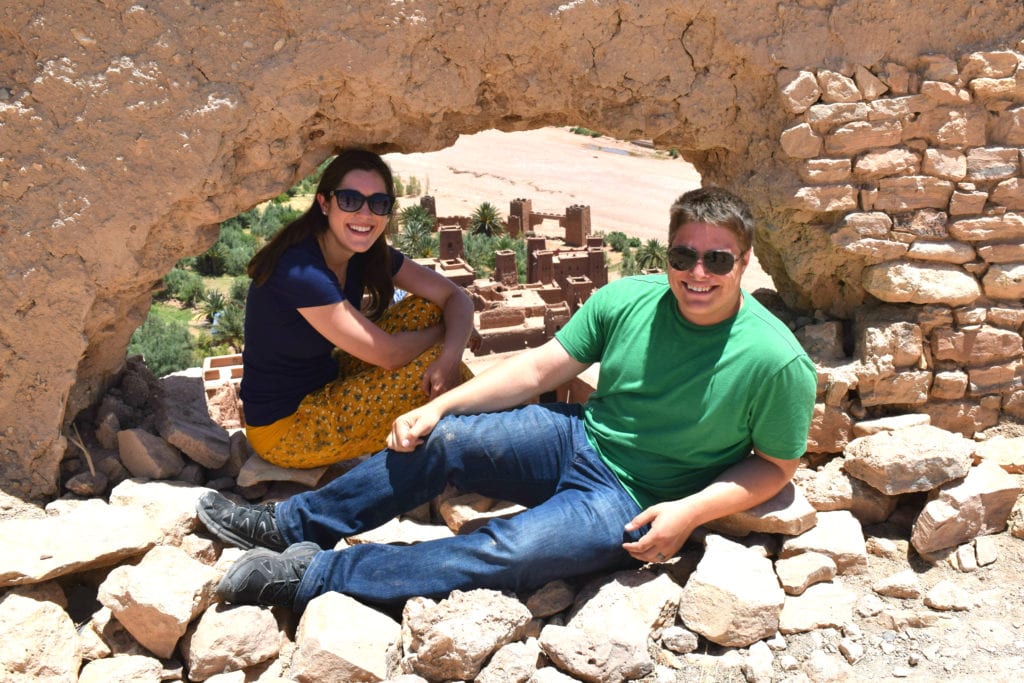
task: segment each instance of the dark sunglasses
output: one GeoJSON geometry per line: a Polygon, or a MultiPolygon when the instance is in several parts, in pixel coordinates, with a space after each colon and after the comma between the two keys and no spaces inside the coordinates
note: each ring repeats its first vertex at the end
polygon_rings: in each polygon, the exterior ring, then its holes
{"type": "Polygon", "coordinates": [[[381,216],[389,215],[394,205],[395,198],[385,193],[377,193],[367,196],[353,189],[337,189],[329,193],[334,196],[338,208],[343,211],[353,213],[358,212],[365,202],[372,213],[381,216]]]}
{"type": "Polygon", "coordinates": [[[711,250],[701,253],[689,246],[677,246],[669,249],[667,253],[667,258],[670,266],[674,269],[682,271],[688,271],[695,267],[699,260],[703,262],[704,269],[710,273],[721,276],[730,273],[734,268],[737,258],[731,252],[723,250],[711,250]]]}

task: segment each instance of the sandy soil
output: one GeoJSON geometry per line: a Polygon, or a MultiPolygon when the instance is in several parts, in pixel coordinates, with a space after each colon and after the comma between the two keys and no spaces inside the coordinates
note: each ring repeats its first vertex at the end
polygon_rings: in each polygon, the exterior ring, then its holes
{"type": "MultiPolygon", "coordinates": [[[[551,127],[519,133],[505,133],[493,130],[461,136],[452,147],[431,153],[385,155],[387,161],[404,182],[415,175],[426,193],[434,196],[439,216],[469,215],[482,201],[490,201],[506,216],[510,201],[516,198],[530,198],[535,212],[561,213],[572,204],[590,205],[592,230],[606,234],[616,230],[641,239],[667,240],[668,208],[681,193],[700,186],[700,176],[690,164],[648,147],[603,136],[596,138],[573,133],[567,128],[551,127]]],[[[762,287],[774,288],[771,280],[754,261],[744,277],[744,287],[750,291],[762,287]]]]}

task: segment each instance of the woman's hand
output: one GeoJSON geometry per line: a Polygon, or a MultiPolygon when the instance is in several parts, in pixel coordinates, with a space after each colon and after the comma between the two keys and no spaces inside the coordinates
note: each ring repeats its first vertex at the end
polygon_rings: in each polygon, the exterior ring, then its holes
{"type": "Polygon", "coordinates": [[[482,335],[476,327],[473,327],[470,332],[470,336],[467,342],[467,347],[471,352],[476,353],[481,348],[483,341],[482,335]]]}
{"type": "Polygon", "coordinates": [[[461,359],[451,360],[445,358],[443,354],[430,365],[424,373],[422,380],[422,388],[425,394],[431,399],[435,398],[461,383],[461,359]]]}

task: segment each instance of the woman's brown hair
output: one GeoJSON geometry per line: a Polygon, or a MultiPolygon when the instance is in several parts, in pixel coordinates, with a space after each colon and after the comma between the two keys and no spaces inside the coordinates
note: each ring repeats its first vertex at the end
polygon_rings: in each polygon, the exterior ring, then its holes
{"type": "MultiPolygon", "coordinates": [[[[281,257],[286,250],[311,236],[318,237],[328,229],[328,221],[318,202],[315,198],[309,209],[282,229],[261,249],[250,260],[247,271],[255,286],[262,286],[271,275],[281,257]]],[[[391,277],[391,258],[385,235],[383,233],[366,252],[365,289],[369,301],[363,312],[371,319],[378,319],[389,304],[394,294],[394,287],[391,277]]],[[[317,194],[330,198],[329,193],[338,187],[349,172],[354,170],[373,171],[382,177],[389,195],[394,196],[394,180],[389,166],[379,155],[363,149],[348,149],[341,152],[325,169],[316,190],[317,194]]],[[[353,302],[358,308],[360,302],[353,302]]]]}

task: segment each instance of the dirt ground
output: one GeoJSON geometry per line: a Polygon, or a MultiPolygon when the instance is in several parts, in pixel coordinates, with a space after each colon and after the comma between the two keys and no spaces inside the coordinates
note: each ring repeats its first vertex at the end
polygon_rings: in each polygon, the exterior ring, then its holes
{"type": "MultiPolygon", "coordinates": [[[[906,681],[1009,682],[1024,677],[1024,541],[1005,533],[996,535],[997,561],[970,573],[959,572],[947,563],[929,564],[908,549],[909,525],[888,524],[866,529],[864,534],[894,541],[899,551],[889,557],[870,555],[867,572],[835,580],[856,594],[858,607],[880,599],[884,610],[877,614],[862,614],[856,609],[851,625],[786,636],[786,649],[775,652],[772,681],[906,681]],[[923,598],[903,599],[877,596],[871,588],[877,581],[909,568],[914,570],[925,593],[942,580],[949,580],[966,593],[972,605],[967,611],[938,611],[926,606],[923,598]],[[864,648],[842,679],[818,674],[803,679],[800,669],[783,670],[786,655],[802,666],[814,651],[824,652],[846,662],[850,642],[864,648]],[[892,614],[907,623],[893,625],[892,614]]],[[[571,204],[590,205],[593,230],[606,233],[617,230],[639,238],[665,241],[669,206],[680,193],[700,185],[700,177],[691,165],[648,147],[605,137],[592,138],[572,133],[566,128],[549,128],[521,133],[484,132],[462,137],[451,148],[427,154],[388,155],[387,160],[403,179],[416,175],[427,194],[434,195],[439,215],[469,215],[483,200],[493,203],[507,216],[509,202],[516,197],[530,198],[536,211],[560,213],[571,204]]],[[[676,681],[745,681],[735,650],[701,646],[705,656],[676,661],[676,681]]],[[[754,261],[743,278],[748,291],[774,284],[754,261]]],[[[651,677],[661,682],[672,678],[651,677]]]]}
{"type": "MultiPolygon", "coordinates": [[[[667,240],[668,212],[673,201],[683,192],[700,186],[700,177],[693,166],[661,150],[604,136],[595,138],[570,132],[569,128],[552,127],[517,133],[490,131],[461,136],[452,147],[432,153],[390,154],[384,157],[404,182],[414,175],[419,181],[425,194],[434,195],[438,216],[470,215],[481,202],[489,201],[507,217],[510,202],[517,198],[531,199],[534,211],[559,214],[573,204],[590,205],[592,230],[606,234],[617,230],[645,241],[649,239],[667,240]]],[[[744,286],[749,292],[761,287],[775,288],[771,280],[754,260],[744,277],[744,286]]],[[[405,197],[400,201],[407,206],[417,200],[405,197]]]]}
{"type": "MultiPolygon", "coordinates": [[[[930,565],[906,547],[908,532],[887,524],[865,529],[865,536],[893,539],[900,552],[888,557],[870,555],[866,573],[840,576],[833,580],[856,596],[853,620],[840,625],[784,636],[785,649],[775,651],[771,681],[778,683],[869,682],[906,681],[916,683],[947,681],[958,683],[1005,683],[1020,680],[1024,672],[1024,541],[1005,532],[992,537],[998,553],[995,563],[964,574],[945,562],[930,565]],[[922,597],[904,599],[879,596],[871,589],[878,581],[908,569],[914,570],[922,589],[922,597]],[[970,607],[964,611],[939,611],[924,605],[924,595],[942,581],[949,581],[962,591],[970,607]],[[815,652],[833,657],[835,677],[805,668],[815,652]],[[873,615],[874,609],[867,609],[874,601],[883,611],[873,615]],[[785,668],[786,658],[792,658],[794,668],[785,668]],[[851,663],[843,650],[853,653],[851,663]]],[[[697,656],[680,657],[684,664],[676,673],[676,682],[737,683],[746,681],[736,650],[702,645],[697,656]]]]}

